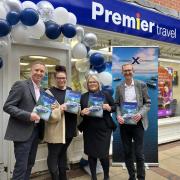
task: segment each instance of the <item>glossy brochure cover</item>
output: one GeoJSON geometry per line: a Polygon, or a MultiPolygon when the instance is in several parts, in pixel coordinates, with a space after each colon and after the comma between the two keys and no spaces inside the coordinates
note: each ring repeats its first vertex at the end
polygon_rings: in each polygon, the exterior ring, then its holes
{"type": "Polygon", "coordinates": [[[138,122],[134,121],[132,117],[137,113],[137,103],[135,102],[124,102],[122,105],[122,116],[125,122],[125,124],[136,125],[137,123],[138,122]]]}
{"type": "Polygon", "coordinates": [[[104,102],[104,95],[100,94],[89,93],[88,107],[89,107],[90,112],[89,116],[100,117],[104,116],[103,115],[103,110],[102,106],[104,102]]]}
{"type": "Polygon", "coordinates": [[[45,92],[41,92],[40,95],[40,97],[36,105],[33,110],[33,112],[37,113],[40,117],[42,119],[46,121],[48,121],[50,116],[52,112],[51,105],[55,103],[56,101],[56,99],[52,96],[45,92]]]}
{"type": "Polygon", "coordinates": [[[78,113],[80,109],[80,103],[81,93],[77,91],[67,90],[66,89],[65,102],[67,108],[66,111],[71,113],[78,114],[78,113]]]}

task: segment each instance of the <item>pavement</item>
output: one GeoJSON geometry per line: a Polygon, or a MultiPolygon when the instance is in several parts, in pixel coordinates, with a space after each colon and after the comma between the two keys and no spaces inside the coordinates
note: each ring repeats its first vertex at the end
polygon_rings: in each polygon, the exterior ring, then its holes
{"type": "MultiPolygon", "coordinates": [[[[161,145],[158,146],[159,158],[159,167],[149,167],[149,169],[146,169],[146,180],[180,180],[180,141],[170,143],[161,145]]],[[[77,166],[76,168],[74,167],[70,170],[68,172],[68,176],[69,180],[91,180],[90,176],[77,166]]],[[[127,170],[121,167],[112,167],[111,165],[110,170],[110,180],[117,180],[119,179],[124,180],[128,180],[128,177],[127,170]]],[[[46,172],[43,174],[37,175],[37,174],[32,177],[31,180],[51,180],[50,175],[46,172]]],[[[99,180],[103,180],[103,176],[104,175],[100,174],[97,176],[99,180]]]]}

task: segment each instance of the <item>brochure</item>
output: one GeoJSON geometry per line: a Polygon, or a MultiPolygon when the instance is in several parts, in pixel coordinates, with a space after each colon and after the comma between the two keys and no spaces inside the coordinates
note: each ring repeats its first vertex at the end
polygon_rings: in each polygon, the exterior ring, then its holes
{"type": "Polygon", "coordinates": [[[38,101],[36,105],[33,110],[33,112],[37,113],[40,117],[42,119],[46,121],[48,121],[50,116],[52,112],[51,105],[55,103],[56,101],[56,99],[54,97],[43,91],[41,93],[40,91],[40,96],[38,101]]]}
{"type": "Polygon", "coordinates": [[[103,110],[102,106],[104,102],[104,96],[101,94],[99,94],[89,93],[88,107],[89,107],[90,112],[89,116],[100,117],[104,116],[103,115],[103,110]]]}
{"type": "Polygon", "coordinates": [[[122,106],[122,116],[125,122],[125,124],[137,125],[136,124],[138,123],[131,118],[137,113],[137,103],[135,102],[124,102],[122,106]]]}
{"type": "Polygon", "coordinates": [[[81,93],[76,91],[68,90],[66,90],[65,101],[65,103],[67,107],[66,111],[71,113],[78,114],[78,113],[80,109],[80,103],[81,93]]]}

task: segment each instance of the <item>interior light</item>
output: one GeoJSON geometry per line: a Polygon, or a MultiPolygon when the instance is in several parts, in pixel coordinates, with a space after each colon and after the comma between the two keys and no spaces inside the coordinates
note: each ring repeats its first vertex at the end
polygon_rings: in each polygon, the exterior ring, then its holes
{"type": "Polygon", "coordinates": [[[20,65],[25,66],[29,65],[29,63],[20,63],[20,65]]]}
{"type": "Polygon", "coordinates": [[[34,59],[47,59],[47,57],[41,56],[29,56],[29,58],[34,59]]]}
{"type": "Polygon", "coordinates": [[[159,58],[159,61],[162,62],[176,63],[180,64],[180,60],[167,59],[163,58],[159,58]]]}
{"type": "Polygon", "coordinates": [[[49,67],[55,67],[57,65],[53,65],[47,64],[44,66],[49,67]]]}

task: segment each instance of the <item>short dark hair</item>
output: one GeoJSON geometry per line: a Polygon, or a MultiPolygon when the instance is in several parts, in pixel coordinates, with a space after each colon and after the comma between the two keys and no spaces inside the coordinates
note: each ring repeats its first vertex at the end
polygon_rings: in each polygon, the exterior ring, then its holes
{"type": "Polygon", "coordinates": [[[55,72],[54,76],[56,76],[57,73],[62,72],[66,74],[67,74],[66,71],[66,67],[61,65],[56,65],[55,68],[55,72]]]}

